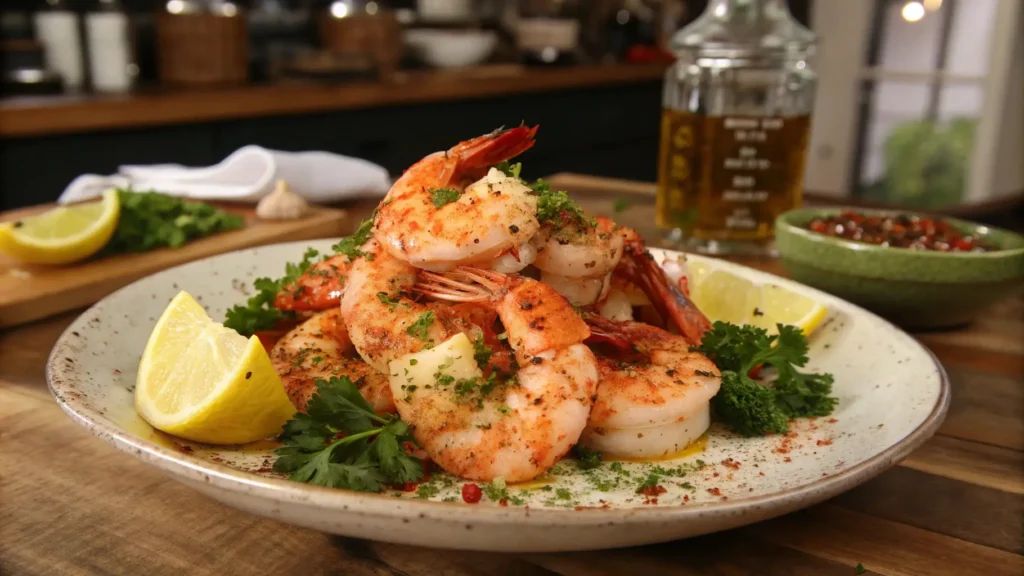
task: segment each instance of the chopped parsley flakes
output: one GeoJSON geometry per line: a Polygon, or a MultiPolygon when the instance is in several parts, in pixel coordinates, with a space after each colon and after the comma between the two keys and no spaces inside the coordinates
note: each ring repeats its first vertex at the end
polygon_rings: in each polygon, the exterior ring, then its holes
{"type": "Polygon", "coordinates": [[[463,193],[453,188],[444,187],[446,188],[438,188],[430,189],[429,193],[431,197],[431,202],[435,208],[439,209],[448,204],[457,201],[463,193]]]}
{"type": "Polygon", "coordinates": [[[413,324],[406,329],[406,333],[422,341],[426,341],[427,339],[429,327],[432,325],[435,319],[435,315],[434,311],[426,311],[421,314],[413,324]]]}

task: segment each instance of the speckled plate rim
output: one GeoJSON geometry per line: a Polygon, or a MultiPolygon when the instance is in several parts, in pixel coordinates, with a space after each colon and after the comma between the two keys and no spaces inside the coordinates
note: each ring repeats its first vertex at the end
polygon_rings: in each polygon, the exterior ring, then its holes
{"type": "MultiPolygon", "coordinates": [[[[886,449],[851,467],[808,483],[772,493],[721,502],[625,509],[589,509],[577,510],[471,506],[463,504],[392,498],[384,495],[353,492],[316,486],[244,472],[182,453],[142,439],[107,422],[105,416],[90,408],[72,404],[61,392],[62,383],[74,366],[58,360],[68,355],[72,333],[79,321],[92,312],[92,307],[70,324],[57,341],[47,361],[46,378],[49,390],[66,414],[89,431],[120,450],[133,455],[172,476],[280,504],[297,503],[314,503],[318,509],[388,518],[443,516],[445,521],[464,521],[482,524],[514,524],[526,527],[534,525],[598,526],[613,522],[617,524],[646,524],[744,515],[747,511],[763,520],[823,501],[869,480],[897,463],[930,438],[944,421],[949,406],[950,383],[943,366],[929,349],[911,337],[914,345],[926,352],[938,374],[940,390],[932,410],[916,428],[886,449]]],[[[788,279],[730,262],[723,262],[726,267],[743,269],[782,285],[794,285],[825,300],[840,301],[854,312],[877,319],[894,332],[903,333],[896,326],[855,305],[788,279]]],[[[130,285],[104,298],[95,307],[117,298],[130,285]]],[[[651,249],[657,255],[683,255],[672,251],[651,249]]],[[[216,258],[249,251],[240,250],[212,257],[216,258]]]]}

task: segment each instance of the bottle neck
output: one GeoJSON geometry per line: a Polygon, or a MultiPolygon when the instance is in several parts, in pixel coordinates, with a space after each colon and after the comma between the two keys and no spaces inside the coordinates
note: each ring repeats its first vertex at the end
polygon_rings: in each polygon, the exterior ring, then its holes
{"type": "Polygon", "coordinates": [[[711,0],[706,9],[705,14],[713,18],[722,19],[728,19],[734,22],[742,22],[746,21],[751,23],[768,19],[773,20],[791,17],[788,6],[787,0],[711,0]]]}

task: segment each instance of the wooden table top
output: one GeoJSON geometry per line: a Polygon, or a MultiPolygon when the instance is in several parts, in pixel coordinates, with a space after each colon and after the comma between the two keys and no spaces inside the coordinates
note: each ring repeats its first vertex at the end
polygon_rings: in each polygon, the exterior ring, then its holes
{"type": "MultiPolygon", "coordinates": [[[[862,564],[869,575],[1021,575],[1024,563],[1024,297],[1003,302],[967,329],[917,335],[944,363],[953,384],[949,415],[937,435],[903,462],[873,480],[827,502],[787,516],[727,532],[672,543],[610,551],[549,554],[501,554],[435,550],[333,536],[250,515],[207,498],[95,438],[62,414],[45,388],[44,365],[51,346],[76,314],[67,314],[0,333],[0,574],[251,575],[259,574],[428,575],[678,575],[719,574],[849,576],[862,564]]],[[[578,180],[554,178],[558,185],[568,187],[592,213],[612,215],[615,199],[627,193],[633,205],[614,217],[651,235],[654,207],[646,185],[615,185],[590,193],[578,180]]],[[[372,205],[348,206],[356,222],[372,205]]],[[[779,273],[776,261],[744,262],[779,273]]]]}

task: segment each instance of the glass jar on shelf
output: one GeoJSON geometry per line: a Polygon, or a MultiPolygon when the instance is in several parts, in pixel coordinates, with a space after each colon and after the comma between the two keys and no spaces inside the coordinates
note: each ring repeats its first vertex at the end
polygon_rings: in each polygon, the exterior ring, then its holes
{"type": "Polygon", "coordinates": [[[773,254],[774,220],[778,215],[801,204],[804,169],[817,79],[809,62],[816,36],[792,17],[784,0],[712,0],[699,18],[676,33],[670,46],[678,60],[667,72],[664,85],[657,195],[657,223],[667,246],[704,253],[760,255],[773,254]]]}

